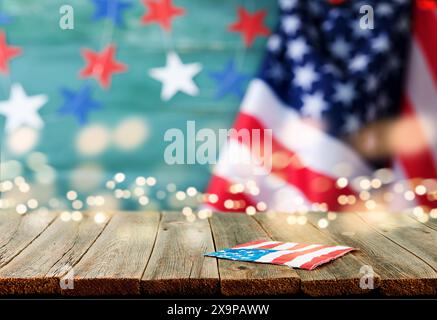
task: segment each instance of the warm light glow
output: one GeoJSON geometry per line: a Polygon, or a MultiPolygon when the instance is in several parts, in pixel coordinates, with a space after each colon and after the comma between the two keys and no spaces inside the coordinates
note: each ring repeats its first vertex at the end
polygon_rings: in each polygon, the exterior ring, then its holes
{"type": "Polygon", "coordinates": [[[141,119],[137,118],[128,118],[130,119],[123,120],[115,129],[113,136],[113,140],[116,146],[122,150],[128,151],[132,150],[140,146],[147,138],[149,134],[149,129],[145,122],[141,119]]]}
{"type": "Polygon", "coordinates": [[[99,224],[105,223],[107,220],[107,218],[105,214],[101,212],[97,212],[99,213],[96,213],[94,217],[94,221],[99,224]]]}
{"type": "Polygon", "coordinates": [[[16,130],[9,135],[7,139],[7,145],[10,151],[15,154],[20,155],[24,154],[30,151],[35,147],[38,142],[39,138],[39,134],[37,130],[28,127],[24,127],[16,130]]]}
{"type": "Polygon", "coordinates": [[[111,139],[109,130],[105,127],[101,125],[91,125],[81,130],[78,134],[76,141],[76,147],[79,152],[83,155],[88,156],[95,156],[100,154],[105,151],[108,147],[111,139]]]}
{"type": "Polygon", "coordinates": [[[139,186],[145,186],[146,184],[146,178],[142,176],[140,176],[136,178],[135,183],[139,186]]]}
{"type": "Polygon", "coordinates": [[[329,224],[328,220],[323,218],[319,220],[318,223],[318,227],[322,229],[327,228],[329,224]]]}
{"type": "Polygon", "coordinates": [[[347,187],[348,183],[348,179],[343,177],[340,178],[336,180],[338,181],[336,183],[339,188],[343,188],[347,187]]]}

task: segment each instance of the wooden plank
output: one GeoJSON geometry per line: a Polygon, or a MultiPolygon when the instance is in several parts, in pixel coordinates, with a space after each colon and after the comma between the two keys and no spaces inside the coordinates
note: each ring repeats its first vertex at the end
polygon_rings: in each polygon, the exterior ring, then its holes
{"type": "Polygon", "coordinates": [[[56,213],[34,213],[23,215],[19,215],[14,212],[4,210],[0,212],[0,268],[4,266],[8,263],[25,248],[36,238],[53,222],[56,217],[56,213]]]}
{"type": "MultiPolygon", "coordinates": [[[[353,254],[362,261],[366,265],[370,266],[380,277],[380,282],[378,290],[381,294],[389,296],[401,296],[430,295],[435,294],[435,289],[437,274],[430,266],[409,252],[377,232],[354,213],[343,213],[337,215],[337,219],[331,222],[326,229],[321,229],[324,233],[328,234],[337,241],[360,249],[360,252],[353,254]]],[[[318,220],[324,215],[315,213],[308,216],[310,222],[316,225],[318,220]]]]}
{"type": "MultiPolygon", "coordinates": [[[[300,281],[296,272],[288,267],[223,260],[219,258],[218,262],[222,295],[231,296],[275,295],[298,294],[300,286],[300,281]]],[[[244,214],[233,214],[229,213],[223,214],[216,213],[210,219],[216,250],[232,247],[236,245],[260,239],[272,240],[254,219],[244,214]]]]}
{"type": "Polygon", "coordinates": [[[378,232],[412,253],[424,261],[435,270],[437,270],[437,231],[431,228],[430,228],[405,214],[373,213],[359,213],[358,215],[368,224],[375,228],[378,232]]]}
{"type": "Polygon", "coordinates": [[[185,216],[178,212],[163,212],[158,232],[154,249],[141,282],[142,293],[158,295],[209,295],[216,294],[219,289],[219,280],[217,262],[213,259],[204,257],[204,253],[215,251],[209,221],[199,219],[194,222],[188,222],[185,216]]]}
{"type": "Polygon", "coordinates": [[[68,222],[63,221],[59,218],[52,224],[35,240],[15,258],[8,264],[0,270],[0,293],[5,294],[58,294],[61,292],[60,283],[61,278],[72,270],[74,273],[74,266],[99,235],[104,228],[106,224],[98,224],[94,222],[93,216],[88,215],[84,215],[83,219],[79,222],[72,221],[68,222]]]}
{"type": "Polygon", "coordinates": [[[140,282],[153,248],[161,215],[156,212],[133,212],[131,213],[118,213],[111,220],[101,235],[74,268],[74,290],[62,290],[62,294],[81,296],[108,295],[140,295],[140,282]]]}
{"type": "MultiPolygon", "coordinates": [[[[360,287],[360,280],[362,276],[360,270],[363,264],[350,253],[340,258],[311,271],[301,270],[295,270],[301,279],[301,288],[304,293],[311,296],[330,296],[349,295],[368,294],[370,290],[360,287]]],[[[338,242],[326,234],[321,233],[317,228],[310,224],[287,224],[287,218],[291,215],[285,214],[277,213],[273,215],[261,214],[254,217],[274,240],[289,242],[296,242],[312,244],[343,245],[345,243],[338,242]]],[[[378,285],[379,277],[375,275],[374,284],[378,285]]]]}
{"type": "Polygon", "coordinates": [[[417,217],[412,213],[407,213],[408,217],[409,216],[416,221],[417,221],[435,230],[437,230],[437,219],[433,218],[429,216],[429,218],[426,222],[420,221],[419,221],[418,217],[417,217]]]}

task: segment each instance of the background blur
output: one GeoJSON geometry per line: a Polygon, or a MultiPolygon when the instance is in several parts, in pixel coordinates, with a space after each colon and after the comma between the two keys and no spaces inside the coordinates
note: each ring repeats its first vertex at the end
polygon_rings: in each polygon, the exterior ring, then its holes
{"type": "Polygon", "coordinates": [[[237,71],[251,78],[256,71],[264,50],[266,38],[258,38],[251,48],[246,49],[239,33],[229,32],[227,27],[237,20],[237,8],[242,5],[251,12],[264,9],[268,12],[265,23],[271,30],[274,26],[277,14],[276,1],[266,0],[249,1],[175,0],[174,5],[185,9],[186,15],[173,19],[173,31],[165,34],[157,24],[142,25],[140,20],[147,10],[139,0],[132,0],[132,6],[123,12],[123,26],[117,26],[109,19],[93,20],[95,6],[91,0],[74,0],[66,2],[57,0],[2,0],[0,4],[1,22],[0,28],[6,33],[8,45],[22,47],[22,54],[10,61],[8,75],[0,75],[0,101],[9,99],[11,83],[21,83],[28,96],[46,94],[50,100],[38,111],[46,125],[40,131],[25,127],[8,134],[4,132],[5,117],[0,117],[1,135],[1,175],[3,200],[0,204],[5,208],[23,203],[30,209],[38,208],[43,209],[72,208],[79,210],[91,207],[134,209],[180,208],[198,201],[198,191],[203,191],[210,176],[210,167],[197,165],[167,166],[163,159],[164,148],[169,144],[163,141],[164,132],[170,128],[180,128],[185,132],[186,120],[195,120],[197,129],[204,127],[217,129],[230,127],[238,110],[240,98],[231,94],[219,99],[215,97],[217,87],[209,72],[222,71],[230,60],[235,60],[237,71]],[[194,97],[179,93],[169,101],[161,101],[161,83],[148,76],[148,69],[162,67],[166,64],[166,52],[174,49],[185,63],[201,63],[204,69],[194,79],[201,93],[194,97]],[[86,65],[79,51],[84,47],[100,53],[110,42],[116,45],[116,60],[128,65],[128,72],[113,75],[110,89],[103,90],[94,79],[81,79],[78,72],[86,65]],[[101,103],[103,108],[89,112],[89,121],[81,126],[74,115],[61,115],[58,111],[64,102],[60,89],[65,88],[76,91],[86,83],[92,86],[92,98],[101,103]],[[59,26],[59,9],[64,3],[74,7],[74,30],[62,30],[59,26]]]}

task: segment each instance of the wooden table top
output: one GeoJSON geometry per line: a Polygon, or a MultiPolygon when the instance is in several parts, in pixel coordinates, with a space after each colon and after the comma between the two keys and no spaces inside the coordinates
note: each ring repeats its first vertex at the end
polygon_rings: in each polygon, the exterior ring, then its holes
{"type": "Polygon", "coordinates": [[[319,296],[364,295],[374,294],[390,296],[437,295],[437,219],[423,223],[408,215],[394,214],[339,214],[324,230],[318,227],[318,221],[327,214],[311,213],[306,215],[307,221],[304,225],[287,223],[287,214],[259,214],[252,216],[241,214],[214,214],[211,218],[189,222],[182,213],[168,212],[122,212],[108,215],[105,222],[96,224],[94,214],[85,214],[82,220],[65,222],[57,213],[19,215],[15,213],[0,212],[0,295],[29,294],[47,294],[81,296],[104,295],[161,295],[234,296],[297,295],[319,296]],[[298,270],[280,266],[230,261],[204,257],[204,253],[229,247],[258,239],[327,244],[341,244],[355,247],[360,249],[312,271],[298,270]],[[374,289],[362,289],[359,284],[363,274],[362,266],[371,266],[374,272],[374,289]],[[65,274],[74,281],[66,283],[65,274]]]}

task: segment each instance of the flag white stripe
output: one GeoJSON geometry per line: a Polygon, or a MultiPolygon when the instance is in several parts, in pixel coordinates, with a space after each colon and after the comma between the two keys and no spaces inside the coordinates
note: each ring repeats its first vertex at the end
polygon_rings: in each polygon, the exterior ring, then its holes
{"type": "Polygon", "coordinates": [[[308,124],[306,124],[295,110],[285,105],[277,98],[268,85],[259,79],[254,79],[251,83],[245,98],[242,103],[241,111],[258,119],[265,127],[273,130],[274,137],[291,151],[297,153],[303,164],[319,172],[331,177],[336,178],[340,177],[334,169],[337,165],[345,163],[351,166],[351,174],[350,178],[366,175],[370,175],[372,171],[355,151],[339,140],[308,124]]]}
{"type": "Polygon", "coordinates": [[[305,251],[322,246],[318,244],[314,244],[316,245],[309,245],[305,247],[299,249],[293,250],[286,250],[278,251],[271,253],[267,254],[256,260],[258,262],[271,262],[275,259],[281,257],[281,256],[293,253],[305,251]]]}
{"type": "Polygon", "coordinates": [[[421,123],[429,143],[429,147],[433,154],[435,159],[437,159],[437,131],[436,127],[437,119],[437,91],[434,80],[431,75],[425,58],[417,42],[414,40],[411,51],[409,75],[407,85],[407,93],[411,100],[413,107],[416,112],[415,114],[421,123]]]}
{"type": "Polygon", "coordinates": [[[289,250],[296,246],[299,243],[292,243],[288,242],[286,243],[282,243],[282,244],[277,246],[273,248],[270,249],[274,250],[289,250]]]}
{"type": "Polygon", "coordinates": [[[244,185],[250,180],[254,181],[260,191],[257,195],[246,193],[247,196],[255,202],[265,202],[269,210],[275,210],[281,212],[294,212],[305,207],[309,208],[310,203],[302,192],[287,182],[270,173],[264,168],[253,163],[248,163],[243,159],[248,159],[251,154],[249,149],[245,146],[234,140],[230,140],[220,154],[220,159],[214,170],[214,174],[235,184],[240,183],[244,185]]]}
{"type": "Polygon", "coordinates": [[[305,254],[285,263],[285,265],[292,267],[300,267],[306,263],[310,262],[312,260],[317,257],[336,251],[350,248],[351,247],[341,246],[335,246],[333,247],[325,248],[311,253],[305,254]]]}

